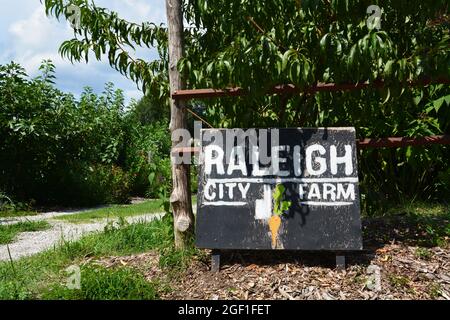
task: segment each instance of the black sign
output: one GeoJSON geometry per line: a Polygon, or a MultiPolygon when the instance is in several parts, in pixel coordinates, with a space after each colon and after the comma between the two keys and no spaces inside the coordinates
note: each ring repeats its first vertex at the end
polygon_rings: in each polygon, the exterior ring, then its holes
{"type": "Polygon", "coordinates": [[[355,130],[351,128],[322,128],[320,129],[243,129],[221,130],[210,129],[202,131],[202,147],[197,210],[197,232],[196,243],[198,247],[214,249],[278,249],[301,250],[362,250],[362,244],[355,130]]]}

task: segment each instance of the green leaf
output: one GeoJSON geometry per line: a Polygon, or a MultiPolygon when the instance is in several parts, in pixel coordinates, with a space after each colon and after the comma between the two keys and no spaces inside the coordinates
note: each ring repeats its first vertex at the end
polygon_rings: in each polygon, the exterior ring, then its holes
{"type": "Polygon", "coordinates": [[[387,103],[389,100],[391,96],[391,93],[390,88],[385,88],[387,89],[383,90],[384,94],[383,98],[384,100],[382,103],[383,105],[387,103]]]}
{"type": "Polygon", "coordinates": [[[390,78],[393,76],[393,67],[395,63],[395,61],[393,60],[389,60],[386,64],[384,70],[385,77],[390,78]]]}
{"type": "Polygon", "coordinates": [[[283,201],[281,204],[281,211],[284,212],[290,209],[290,208],[292,204],[292,202],[288,201],[283,201]]]}
{"type": "Polygon", "coordinates": [[[445,97],[443,97],[434,101],[433,102],[433,106],[436,112],[439,112],[440,109],[446,100],[445,101],[445,97]]]}
{"type": "Polygon", "coordinates": [[[325,54],[327,49],[329,45],[329,39],[330,35],[329,34],[325,34],[320,41],[320,45],[321,53],[324,54],[325,54]]]}

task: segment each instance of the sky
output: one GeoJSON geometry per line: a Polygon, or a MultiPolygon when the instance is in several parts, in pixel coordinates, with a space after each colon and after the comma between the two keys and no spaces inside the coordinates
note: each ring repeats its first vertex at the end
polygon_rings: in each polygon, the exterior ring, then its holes
{"type": "MultiPolygon", "coordinates": [[[[113,82],[115,87],[123,90],[127,104],[132,98],[137,99],[142,98],[142,93],[133,82],[109,66],[107,60],[98,62],[94,59],[87,64],[83,62],[73,64],[59,55],[58,50],[61,43],[65,40],[73,38],[73,32],[68,22],[63,20],[59,22],[53,17],[47,17],[43,6],[39,0],[0,0],[0,64],[6,64],[13,61],[22,65],[30,76],[35,76],[39,73],[38,68],[43,59],[51,59],[56,67],[56,86],[63,91],[73,93],[77,98],[86,86],[92,87],[96,93],[101,93],[106,82],[113,82]]],[[[137,22],[150,21],[158,24],[166,21],[164,0],[93,0],[97,5],[118,12],[120,16],[130,21],[137,22]]],[[[157,55],[155,49],[139,49],[135,56],[149,60],[155,59],[157,55]]]]}

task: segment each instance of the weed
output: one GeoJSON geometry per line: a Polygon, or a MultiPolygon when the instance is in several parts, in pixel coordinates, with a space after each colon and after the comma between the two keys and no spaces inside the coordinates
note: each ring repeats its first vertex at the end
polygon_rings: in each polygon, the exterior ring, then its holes
{"type": "Polygon", "coordinates": [[[440,284],[438,283],[431,283],[428,287],[427,289],[431,299],[436,299],[440,297],[441,295],[441,291],[442,289],[440,284]]]}
{"type": "Polygon", "coordinates": [[[404,288],[409,287],[409,283],[410,281],[407,277],[398,275],[390,275],[388,278],[390,284],[394,287],[400,288],[404,288]]]}
{"type": "Polygon", "coordinates": [[[430,260],[432,257],[433,256],[431,251],[429,249],[425,248],[422,248],[420,247],[416,249],[415,253],[416,257],[417,257],[424,260],[430,260]]]}

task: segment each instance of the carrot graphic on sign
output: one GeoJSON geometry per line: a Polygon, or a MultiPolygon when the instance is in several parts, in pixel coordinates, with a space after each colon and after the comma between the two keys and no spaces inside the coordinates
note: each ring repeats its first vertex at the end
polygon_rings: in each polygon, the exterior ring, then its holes
{"type": "Polygon", "coordinates": [[[279,183],[275,188],[273,193],[274,205],[274,214],[269,220],[269,228],[271,233],[272,239],[272,248],[276,249],[278,240],[278,233],[282,223],[281,215],[282,216],[284,212],[288,211],[292,203],[289,201],[283,201],[285,191],[285,187],[279,183]]]}

